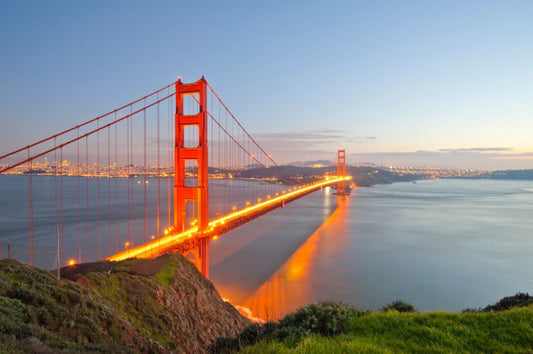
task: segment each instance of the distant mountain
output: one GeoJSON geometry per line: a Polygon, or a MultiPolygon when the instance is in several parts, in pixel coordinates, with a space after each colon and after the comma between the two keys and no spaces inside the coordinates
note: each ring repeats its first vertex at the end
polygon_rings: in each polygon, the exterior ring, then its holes
{"type": "MultiPolygon", "coordinates": [[[[267,169],[263,168],[258,168],[243,170],[231,171],[234,178],[268,178],[277,177],[284,183],[291,183],[300,184],[313,182],[320,179],[327,174],[331,175],[335,175],[337,171],[336,166],[330,165],[323,167],[313,167],[303,166],[285,165],[271,167],[267,169]]],[[[410,181],[428,178],[427,174],[405,174],[389,171],[382,168],[369,166],[346,166],[347,174],[353,176],[353,182],[359,186],[369,186],[377,184],[383,184],[404,181],[410,181]]]]}
{"type": "Polygon", "coordinates": [[[488,178],[493,179],[498,179],[521,180],[533,180],[533,169],[527,169],[525,170],[507,170],[495,171],[491,173],[488,177],[488,178]]]}
{"type": "Polygon", "coordinates": [[[333,166],[334,162],[329,160],[316,160],[312,161],[298,161],[285,164],[287,166],[308,167],[333,166]]]}

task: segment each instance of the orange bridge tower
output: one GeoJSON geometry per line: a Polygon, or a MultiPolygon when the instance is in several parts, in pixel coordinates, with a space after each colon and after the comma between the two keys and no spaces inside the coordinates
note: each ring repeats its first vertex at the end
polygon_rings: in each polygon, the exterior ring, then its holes
{"type": "Polygon", "coordinates": [[[175,132],[174,166],[175,170],[174,185],[174,226],[177,232],[183,232],[187,228],[186,221],[187,212],[189,203],[194,203],[197,214],[198,237],[196,241],[196,251],[192,252],[199,270],[207,279],[209,275],[209,237],[202,237],[208,227],[208,155],[207,120],[208,116],[207,107],[207,82],[203,77],[194,83],[185,84],[178,79],[175,90],[176,94],[175,132]],[[197,182],[189,187],[186,182],[186,161],[192,161],[197,167],[197,182]],[[184,97],[188,95],[193,95],[193,99],[198,102],[198,112],[194,114],[184,114],[184,97]],[[198,141],[189,146],[185,145],[185,128],[191,128],[198,133],[198,141]]]}
{"type": "MultiPolygon", "coordinates": [[[[339,176],[345,177],[346,175],[345,155],[345,151],[344,149],[340,149],[338,150],[337,161],[337,176],[341,177],[339,176]]],[[[342,195],[346,194],[346,190],[345,181],[343,180],[344,181],[338,183],[337,188],[337,194],[342,195]]]]}

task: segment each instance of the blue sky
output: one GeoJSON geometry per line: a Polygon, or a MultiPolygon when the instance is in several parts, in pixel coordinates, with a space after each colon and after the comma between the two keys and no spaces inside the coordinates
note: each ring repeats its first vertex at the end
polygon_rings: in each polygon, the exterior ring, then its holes
{"type": "Polygon", "coordinates": [[[14,1],[0,0],[0,121],[3,131],[0,151],[5,152],[105,112],[172,81],[179,75],[186,81],[193,81],[204,75],[250,132],[257,136],[278,161],[283,162],[333,157],[337,148],[347,148],[349,161],[489,169],[533,167],[533,1],[200,1],[14,1]]]}

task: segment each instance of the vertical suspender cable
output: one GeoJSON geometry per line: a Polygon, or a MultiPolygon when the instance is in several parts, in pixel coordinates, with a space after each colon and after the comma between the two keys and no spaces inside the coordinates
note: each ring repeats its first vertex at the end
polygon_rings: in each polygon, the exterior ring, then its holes
{"type": "MultiPolygon", "coordinates": [[[[157,106],[157,164],[157,208],[156,231],[156,237],[159,238],[160,236],[160,213],[161,205],[160,201],[161,197],[161,179],[160,156],[160,103],[158,103],[157,106]]],[[[159,101],[158,93],[155,100],[159,101]]]]}
{"type": "MultiPolygon", "coordinates": [[[[97,212],[98,244],[98,259],[101,259],[101,195],[100,172],[100,133],[98,130],[97,135],[97,162],[96,167],[97,189],[97,212]]],[[[99,128],[100,121],[98,119],[97,124],[97,128],[99,128]]]]}
{"type": "Polygon", "coordinates": [[[86,253],[86,261],[89,262],[90,260],[90,240],[89,229],[90,225],[89,194],[89,152],[89,136],[87,136],[85,142],[86,142],[85,155],[85,166],[86,172],[85,176],[86,186],[86,239],[87,246],[86,253]]]}
{"type": "Polygon", "coordinates": [[[32,172],[33,174],[32,167],[32,161],[30,158],[30,148],[27,149],[28,161],[28,203],[29,225],[30,261],[30,265],[34,265],[34,224],[33,203],[33,193],[32,172]]]}
{"type": "Polygon", "coordinates": [[[58,167],[57,154],[57,143],[56,138],[53,139],[54,143],[54,165],[53,169],[54,177],[54,197],[55,219],[55,229],[57,232],[59,223],[59,218],[58,213],[59,215],[58,206],[58,201],[57,180],[58,167]]]}
{"type": "MultiPolygon", "coordinates": [[[[208,141],[211,145],[209,149],[210,153],[210,158],[208,164],[208,172],[209,170],[209,166],[211,166],[211,170],[213,174],[214,172],[214,168],[213,159],[214,153],[213,148],[214,150],[214,144],[213,139],[214,141],[214,136],[213,131],[214,125],[211,119],[209,119],[208,122],[209,123],[211,128],[210,130],[210,134],[209,139],[208,141]]],[[[213,103],[212,94],[210,97],[210,112],[208,113],[213,113],[213,103]]],[[[211,206],[212,202],[209,202],[210,207],[211,206]]],[[[211,218],[211,214],[209,217],[211,218]]]]}
{"type": "MultiPolygon", "coordinates": [[[[131,115],[127,120],[127,133],[126,131],[127,139],[127,174],[128,172],[127,181],[127,219],[128,217],[127,224],[127,241],[129,241],[131,246],[131,210],[130,212],[131,207],[130,194],[131,194],[130,189],[130,177],[131,173],[130,170],[131,166],[130,145],[130,135],[131,115]]],[[[132,107],[130,105],[130,115],[132,111],[132,107]]]]}
{"type": "MultiPolygon", "coordinates": [[[[78,263],[82,263],[81,246],[81,210],[80,185],[81,172],[80,157],[80,142],[78,139],[77,144],[77,196],[78,218],[78,263]]],[[[79,128],[77,128],[77,136],[79,139],[79,128]]]]}
{"type": "MultiPolygon", "coordinates": [[[[115,133],[114,142],[114,198],[115,220],[115,252],[118,252],[119,249],[118,244],[118,180],[119,176],[118,155],[117,148],[118,134],[118,130],[116,122],[114,125],[114,135],[115,133]]],[[[115,112],[114,116],[114,120],[117,121],[117,113],[115,112]]]]}
{"type": "MultiPolygon", "coordinates": [[[[218,162],[219,172],[222,176],[221,152],[221,131],[219,126],[218,128],[218,150],[217,148],[218,154],[218,162]]],[[[222,181],[222,179],[218,184],[218,215],[220,216],[222,215],[221,204],[222,194],[221,196],[222,181]]],[[[218,118],[220,121],[220,111],[221,107],[219,101],[218,114],[218,118]]]]}
{"type": "Polygon", "coordinates": [[[111,199],[111,128],[107,128],[107,139],[108,137],[107,146],[107,150],[108,156],[107,163],[108,167],[107,176],[107,197],[108,219],[107,221],[108,225],[108,257],[112,252],[112,237],[111,239],[112,231],[112,209],[111,204],[112,206],[111,199]]]}
{"type": "Polygon", "coordinates": [[[147,187],[146,183],[147,183],[146,175],[147,171],[146,142],[146,99],[144,100],[143,121],[143,125],[144,130],[143,139],[143,181],[144,203],[144,243],[148,242],[147,241],[147,187]]]}
{"type": "Polygon", "coordinates": [[[168,227],[172,226],[172,217],[171,219],[172,211],[172,173],[173,173],[172,169],[173,143],[172,141],[173,127],[172,123],[173,119],[172,100],[169,99],[168,110],[168,166],[167,177],[168,175],[167,182],[167,199],[168,227]]]}
{"type": "Polygon", "coordinates": [[[61,215],[60,213],[61,221],[61,230],[60,228],[61,236],[60,238],[61,242],[61,262],[60,264],[64,263],[64,208],[64,198],[63,177],[64,173],[63,168],[63,149],[61,146],[60,151],[61,168],[60,175],[60,205],[61,215]]]}

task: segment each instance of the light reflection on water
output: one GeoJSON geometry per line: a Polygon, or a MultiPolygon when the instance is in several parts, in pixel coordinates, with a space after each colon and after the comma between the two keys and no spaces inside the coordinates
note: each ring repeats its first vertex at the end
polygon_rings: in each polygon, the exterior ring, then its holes
{"type": "Polygon", "coordinates": [[[444,310],[459,311],[465,308],[482,306],[519,291],[533,292],[533,260],[530,255],[533,244],[533,181],[450,180],[395,184],[354,190],[350,199],[344,200],[324,191],[305,198],[280,211],[268,215],[233,232],[212,246],[213,259],[211,279],[222,294],[234,303],[250,308],[255,316],[274,320],[301,306],[317,300],[340,300],[365,309],[375,309],[396,299],[408,300],[421,310],[444,310]]]}
{"type": "MultiPolygon", "coordinates": [[[[313,260],[327,254],[329,249],[332,245],[336,248],[344,248],[346,244],[346,225],[349,199],[340,197],[338,201],[338,207],[326,220],[284,264],[265,282],[243,303],[257,316],[266,319],[275,319],[298,307],[303,303],[309,303],[314,301],[312,288],[322,281],[313,278],[317,264],[313,260]],[[323,231],[333,226],[338,232],[333,235],[328,235],[323,231]],[[326,236],[330,239],[325,240],[326,236]]],[[[325,204],[329,204],[330,199],[325,197],[325,204]]]]}

